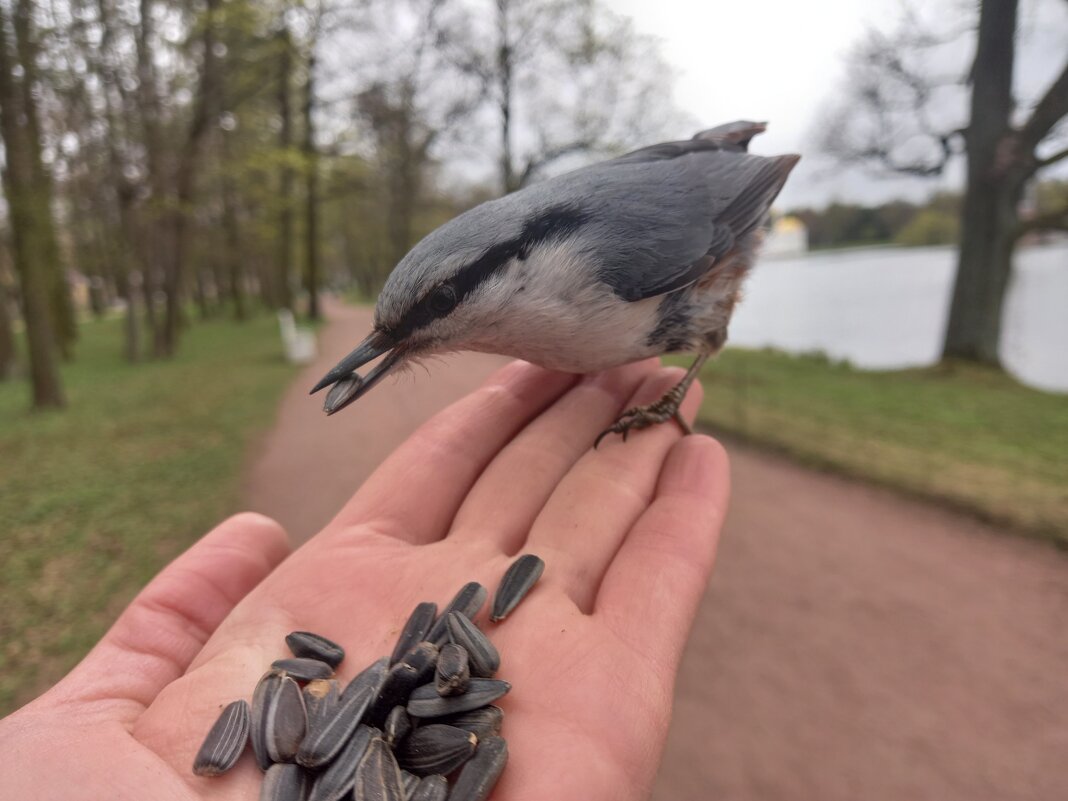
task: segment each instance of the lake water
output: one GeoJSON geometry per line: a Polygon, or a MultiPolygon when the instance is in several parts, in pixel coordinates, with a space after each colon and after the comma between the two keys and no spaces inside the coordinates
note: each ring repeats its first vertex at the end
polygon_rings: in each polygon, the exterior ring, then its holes
{"type": "MultiPolygon", "coordinates": [[[[772,347],[794,353],[820,351],[835,359],[846,359],[861,368],[890,369],[929,365],[939,360],[948,311],[957,254],[951,247],[906,249],[884,248],[816,253],[762,260],[749,278],[744,299],[730,327],[730,342],[745,347],[772,347]]],[[[1026,385],[1068,393],[1068,244],[1061,243],[1018,250],[1003,322],[1001,353],[1005,367],[1026,385]]]]}

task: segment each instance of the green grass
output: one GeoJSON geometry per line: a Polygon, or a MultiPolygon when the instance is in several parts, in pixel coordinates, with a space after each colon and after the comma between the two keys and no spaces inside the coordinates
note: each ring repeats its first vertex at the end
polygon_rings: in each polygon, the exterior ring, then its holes
{"type": "Polygon", "coordinates": [[[702,373],[706,394],[699,421],[713,431],[725,432],[779,450],[805,463],[873,481],[923,497],[936,499],[1011,529],[1068,545],[1068,397],[1026,388],[999,371],[964,365],[892,372],[867,372],[817,356],[791,356],[776,352],[729,349],[702,373]]]}
{"type": "Polygon", "coordinates": [[[62,369],[70,408],[61,412],[29,412],[27,385],[20,380],[0,384],[0,543],[4,556],[0,564],[0,714],[29,699],[65,673],[99,637],[117,613],[162,565],[235,508],[241,467],[250,439],[270,425],[280,394],[293,372],[283,359],[276,319],[268,314],[242,324],[220,321],[195,324],[185,335],[175,360],[129,365],[121,359],[121,322],[112,319],[83,325],[76,360],[62,369]]]}

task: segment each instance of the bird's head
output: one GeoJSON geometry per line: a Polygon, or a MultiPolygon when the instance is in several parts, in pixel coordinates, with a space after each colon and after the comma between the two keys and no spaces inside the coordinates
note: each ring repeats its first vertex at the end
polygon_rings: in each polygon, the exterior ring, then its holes
{"type": "Polygon", "coordinates": [[[509,311],[509,299],[523,287],[517,278],[522,272],[521,263],[539,246],[575,230],[583,221],[581,214],[562,208],[535,210],[526,207],[521,193],[483,204],[451,220],[423,239],[400,261],[387,280],[377,300],[373,331],[314,386],[312,393],[334,384],[324,408],[331,414],[358,399],[391,372],[413,358],[469,348],[475,341],[484,341],[509,311]],[[361,379],[355,371],[381,355],[385,358],[361,379]]]}

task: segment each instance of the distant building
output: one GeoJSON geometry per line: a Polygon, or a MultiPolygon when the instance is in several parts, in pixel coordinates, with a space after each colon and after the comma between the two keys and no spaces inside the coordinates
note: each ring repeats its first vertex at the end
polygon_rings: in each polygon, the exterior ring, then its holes
{"type": "Polygon", "coordinates": [[[807,227],[798,217],[787,215],[774,219],[763,248],[763,252],[768,255],[794,255],[808,252],[808,232],[807,227]]]}

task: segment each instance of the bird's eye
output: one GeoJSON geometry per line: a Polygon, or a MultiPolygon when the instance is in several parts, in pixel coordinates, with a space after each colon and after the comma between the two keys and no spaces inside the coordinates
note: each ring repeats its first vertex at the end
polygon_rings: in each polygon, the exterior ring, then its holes
{"type": "Polygon", "coordinates": [[[438,314],[443,314],[447,313],[453,309],[457,302],[456,294],[453,288],[447,284],[443,284],[435,289],[429,297],[429,304],[431,309],[438,314]]]}

